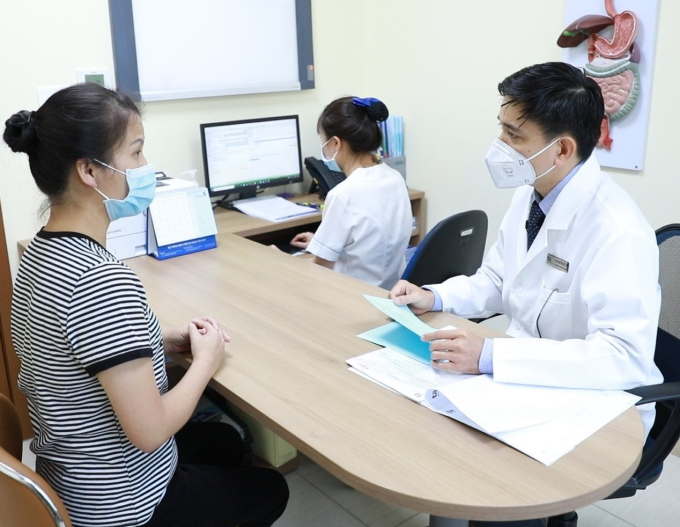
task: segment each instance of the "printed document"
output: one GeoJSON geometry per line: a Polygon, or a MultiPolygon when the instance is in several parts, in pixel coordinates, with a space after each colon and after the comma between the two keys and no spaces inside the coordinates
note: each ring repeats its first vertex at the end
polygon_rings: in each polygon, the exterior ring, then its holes
{"type": "Polygon", "coordinates": [[[500,440],[548,466],[570,451],[578,444],[635,404],[640,398],[624,391],[612,390],[588,390],[520,385],[494,382],[490,375],[474,376],[459,385],[449,385],[427,391],[424,404],[437,412],[467,424],[500,440]]]}
{"type": "Polygon", "coordinates": [[[251,198],[235,201],[231,204],[242,212],[250,216],[273,222],[280,222],[318,213],[316,208],[309,207],[298,205],[278,196],[261,196],[263,197],[251,198]]]}
{"type": "Polygon", "coordinates": [[[362,333],[359,337],[386,347],[348,360],[351,371],[433,410],[494,437],[546,465],[550,465],[573,449],[578,444],[634,405],[640,398],[624,391],[612,390],[588,390],[525,385],[495,382],[491,375],[470,375],[433,369],[430,362],[429,345],[418,338],[435,330],[413,314],[408,307],[397,306],[389,299],[364,295],[366,299],[395,322],[362,333]]]}

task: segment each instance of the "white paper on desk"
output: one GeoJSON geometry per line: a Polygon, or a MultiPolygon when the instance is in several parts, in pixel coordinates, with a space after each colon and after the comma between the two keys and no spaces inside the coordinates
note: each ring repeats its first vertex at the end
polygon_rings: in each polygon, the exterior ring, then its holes
{"type": "MultiPolygon", "coordinates": [[[[413,332],[420,336],[436,331],[436,330],[421,320],[406,306],[398,306],[394,304],[393,300],[369,295],[363,295],[372,305],[391,318],[413,332]]],[[[453,326],[450,327],[454,330],[453,326]]]]}
{"type": "Polygon", "coordinates": [[[637,398],[631,395],[632,399],[616,397],[608,401],[604,396],[599,404],[569,416],[524,429],[494,434],[496,438],[538,460],[545,464],[549,465],[572,450],[580,443],[635,404],[637,398]]]}
{"type": "Polygon", "coordinates": [[[570,451],[577,445],[637,402],[639,397],[620,391],[605,391],[551,388],[547,387],[517,386],[523,390],[508,390],[512,385],[496,383],[487,376],[481,376],[467,381],[461,390],[452,385],[428,391],[424,404],[434,410],[489,434],[548,466],[570,451]],[[532,419],[523,416],[537,411],[541,416],[532,419]],[[564,404],[567,399],[573,401],[573,405],[564,404]],[[547,417],[547,408],[552,409],[551,416],[547,417]],[[471,398],[476,398],[475,404],[471,403],[471,398]],[[519,393],[526,390],[526,396],[519,393]]]}
{"type": "Polygon", "coordinates": [[[576,413],[589,407],[602,397],[603,391],[571,389],[524,385],[495,382],[490,375],[480,375],[470,381],[463,391],[454,387],[441,390],[442,394],[454,403],[466,415],[486,431],[491,434],[498,432],[525,428],[576,413]]]}
{"type": "Polygon", "coordinates": [[[441,394],[450,400],[466,415],[488,433],[492,434],[507,431],[521,429],[547,422],[569,417],[606,402],[611,402],[620,399],[634,404],[639,398],[622,391],[588,390],[525,385],[495,382],[490,375],[481,375],[472,379],[463,387],[449,386],[440,389],[441,394]]]}
{"type": "Polygon", "coordinates": [[[376,379],[372,378],[366,374],[359,370],[355,368],[350,366],[347,370],[351,372],[384,388],[390,391],[399,395],[403,395],[390,387],[377,381],[376,379]]]}
{"type": "Polygon", "coordinates": [[[279,222],[288,220],[317,213],[317,209],[296,204],[278,196],[264,196],[260,197],[233,201],[232,205],[242,212],[250,216],[273,222],[279,222]]]}
{"type": "Polygon", "coordinates": [[[409,357],[402,353],[388,348],[383,348],[347,360],[346,362],[360,373],[381,385],[389,388],[416,402],[422,402],[428,389],[435,388],[441,388],[460,381],[468,379],[474,376],[434,369],[431,365],[422,363],[409,357]]]}

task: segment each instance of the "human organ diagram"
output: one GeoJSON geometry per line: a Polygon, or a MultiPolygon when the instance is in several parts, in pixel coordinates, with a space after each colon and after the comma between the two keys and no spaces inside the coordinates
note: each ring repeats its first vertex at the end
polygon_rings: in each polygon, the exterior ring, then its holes
{"type": "Polygon", "coordinates": [[[605,117],[602,122],[600,139],[597,146],[608,150],[612,149],[611,123],[623,118],[633,110],[639,97],[640,81],[638,66],[640,59],[640,53],[635,43],[639,27],[638,19],[632,11],[616,12],[612,0],[605,0],[605,8],[608,16],[598,15],[585,15],[569,25],[558,38],[557,45],[563,48],[576,47],[586,41],[588,46],[588,63],[584,65],[585,74],[594,79],[601,87],[605,105],[605,117]],[[598,34],[613,25],[613,32],[611,39],[598,34]]]}

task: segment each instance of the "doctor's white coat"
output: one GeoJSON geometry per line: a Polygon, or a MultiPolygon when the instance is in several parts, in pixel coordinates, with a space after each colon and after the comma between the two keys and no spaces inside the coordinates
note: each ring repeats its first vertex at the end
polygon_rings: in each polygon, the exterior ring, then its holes
{"type": "MultiPolygon", "coordinates": [[[[654,233],[634,201],[601,170],[593,154],[559,194],[529,251],[525,226],[533,197],[534,187],[525,186],[518,189],[502,222],[497,241],[490,250],[478,272],[473,277],[455,277],[442,284],[427,286],[440,294],[444,310],[468,318],[488,316],[503,312],[509,319],[508,333],[514,339],[493,339],[493,375],[497,381],[550,386],[604,389],[624,389],[662,382],[662,376],[653,361],[660,305],[660,291],[658,283],[658,250],[654,233]],[[568,268],[548,264],[549,255],[568,262],[568,268]]],[[[647,433],[654,420],[653,404],[639,407],[647,433]]]]}

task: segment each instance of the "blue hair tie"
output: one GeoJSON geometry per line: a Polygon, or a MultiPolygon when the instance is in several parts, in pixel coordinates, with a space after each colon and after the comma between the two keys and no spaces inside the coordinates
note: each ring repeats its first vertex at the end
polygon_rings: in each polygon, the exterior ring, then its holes
{"type": "Polygon", "coordinates": [[[368,98],[364,98],[354,97],[352,100],[353,104],[357,106],[365,107],[369,107],[374,103],[380,102],[378,99],[370,97],[368,98]]]}

